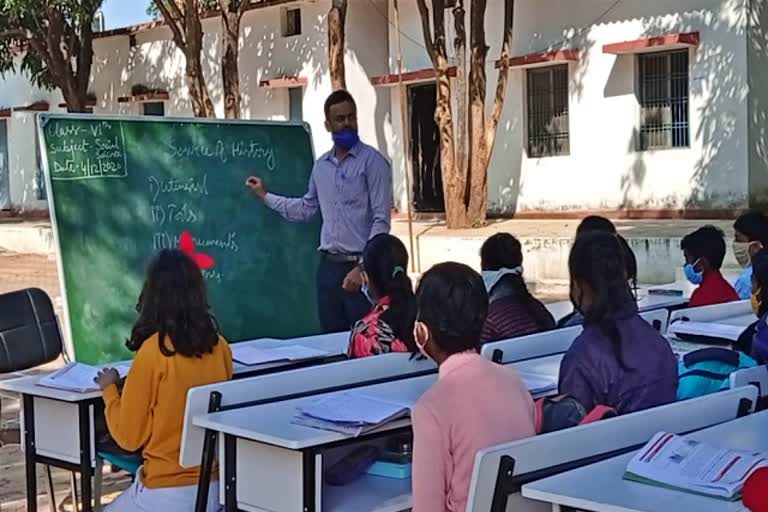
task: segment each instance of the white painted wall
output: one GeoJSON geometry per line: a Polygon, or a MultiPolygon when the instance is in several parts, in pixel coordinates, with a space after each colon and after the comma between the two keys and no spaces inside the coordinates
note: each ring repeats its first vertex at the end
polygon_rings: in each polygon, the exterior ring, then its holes
{"type": "MultiPolygon", "coordinates": [[[[524,70],[512,70],[489,176],[489,200],[492,211],[501,213],[626,208],[657,209],[696,208],[713,209],[746,207],[748,190],[747,105],[746,0],[649,0],[621,3],[609,11],[614,0],[517,0],[513,49],[513,56],[544,51],[560,45],[582,49],[582,61],[570,66],[571,156],[535,159],[525,155],[524,70]],[[635,152],[634,133],[639,115],[634,90],[636,72],[634,57],[602,54],[603,44],[673,33],[701,31],[702,46],[691,52],[691,148],[649,152],[635,152]]],[[[415,0],[400,1],[405,69],[412,70],[432,67],[422,43],[423,38],[415,0]]],[[[493,62],[499,56],[502,0],[490,0],[486,17],[487,37],[489,45],[488,96],[490,101],[497,82],[493,62]]],[[[403,201],[402,173],[398,175],[398,200],[403,201]]],[[[390,56],[395,57],[394,31],[390,30],[390,56]]],[[[400,122],[393,123],[396,141],[402,138],[400,122]]],[[[448,16],[448,42],[452,41],[452,17],[448,16]]],[[[399,112],[399,101],[393,93],[392,112],[399,112]]],[[[390,58],[390,69],[395,72],[395,61],[390,58]]]]}
{"type": "MultiPolygon", "coordinates": [[[[22,112],[14,112],[10,119],[6,119],[8,134],[8,182],[11,208],[23,210],[38,209],[47,209],[47,201],[37,199],[37,184],[36,180],[37,162],[34,143],[35,133],[34,113],[22,112]]],[[[41,101],[47,101],[53,110],[59,110],[58,105],[64,100],[59,90],[47,90],[33,85],[27,77],[19,72],[9,72],[0,79],[0,109],[26,106],[41,101]]],[[[19,58],[16,66],[20,66],[19,58]]]]}
{"type": "MultiPolygon", "coordinates": [[[[244,119],[287,120],[289,113],[288,90],[259,87],[261,80],[286,76],[307,77],[303,106],[304,119],[311,127],[317,155],[327,151],[333,142],[324,127],[323,102],[332,90],[328,71],[326,19],[331,0],[301,3],[302,19],[302,35],[284,38],[281,33],[281,6],[259,9],[245,13],[241,28],[240,73],[244,119]]],[[[96,40],[93,80],[99,103],[96,112],[138,115],[142,106],[138,104],[118,104],[117,97],[129,95],[132,86],[137,84],[168,90],[172,97],[166,104],[166,116],[192,116],[192,108],[184,71],[185,60],[182,52],[175,47],[168,28],[161,27],[136,33],[136,46],[130,50],[128,36],[116,36],[96,40]]],[[[362,139],[387,153],[387,138],[389,119],[389,93],[372,87],[367,77],[387,72],[387,18],[379,16],[366,16],[366,5],[352,1],[348,13],[347,36],[348,48],[345,59],[348,88],[358,101],[360,130],[362,139]]],[[[221,73],[220,19],[204,19],[204,43],[203,68],[218,116],[223,117],[223,97],[221,73]]],[[[387,0],[374,0],[373,4],[386,15],[387,0]]]]}
{"type": "MultiPolygon", "coordinates": [[[[0,78],[0,109],[25,106],[40,101],[48,101],[52,106],[56,106],[64,100],[59,90],[47,90],[31,84],[29,78],[19,71],[15,72],[9,72],[0,78]]],[[[17,70],[20,69],[21,59],[16,59],[17,70]]]]}
{"type": "Polygon", "coordinates": [[[35,146],[36,138],[36,114],[29,112],[14,112],[8,122],[9,182],[11,205],[12,209],[29,210],[44,210],[48,208],[47,201],[39,199],[39,185],[37,177],[38,169],[37,151],[35,146]]]}
{"type": "MultiPolygon", "coordinates": [[[[312,2],[301,2],[302,18],[302,35],[283,38],[281,31],[281,6],[254,10],[245,14],[241,29],[240,75],[244,119],[287,120],[289,115],[288,90],[258,87],[261,80],[286,76],[299,76],[307,78],[303,102],[304,121],[310,124],[317,156],[331,148],[332,141],[324,126],[323,103],[332,90],[328,70],[326,20],[331,0],[320,0],[312,2]]],[[[131,48],[128,34],[96,39],[90,89],[97,97],[96,114],[139,115],[143,112],[139,103],[118,103],[118,97],[130,95],[132,86],[139,84],[169,91],[171,98],[165,105],[166,116],[188,117],[193,115],[184,71],[185,59],[173,42],[168,27],[138,31],[135,47],[131,48]]],[[[346,66],[347,86],[358,102],[361,139],[389,154],[392,132],[389,116],[390,100],[388,91],[374,88],[367,77],[387,73],[388,43],[387,0],[351,1],[348,12],[346,66]],[[379,15],[368,15],[372,7],[379,15]]],[[[220,19],[204,19],[204,46],[203,65],[209,89],[219,117],[223,116],[223,99],[221,74],[220,19]]],[[[12,75],[0,81],[0,107],[24,105],[45,98],[54,106],[61,102],[61,93],[36,90],[24,76],[12,75]]],[[[29,189],[33,182],[17,185],[29,178],[28,163],[35,159],[27,124],[15,123],[9,129],[9,143],[15,152],[18,168],[10,164],[11,180],[17,184],[14,190],[29,189]]],[[[29,202],[30,193],[24,192],[21,197],[16,194],[12,199],[14,208],[40,207],[40,202],[29,202]]]]}
{"type": "MultiPolygon", "coordinates": [[[[571,156],[533,159],[525,154],[524,70],[511,71],[506,101],[489,176],[490,206],[495,213],[620,208],[729,208],[747,205],[749,152],[746,7],[748,0],[664,0],[624,1],[609,10],[615,0],[517,0],[513,55],[520,55],[559,46],[582,48],[582,61],[571,66],[571,156]],[[639,108],[634,93],[635,59],[602,54],[602,44],[669,33],[701,31],[702,46],[691,53],[691,149],[648,152],[635,152],[633,138],[639,108]]],[[[288,90],[259,88],[260,80],[287,75],[306,76],[303,113],[312,130],[318,156],[329,148],[332,142],[324,127],[322,105],[331,90],[327,67],[327,41],[325,17],[331,1],[302,2],[302,36],[281,37],[281,6],[254,10],[245,15],[242,26],[240,68],[245,118],[278,120],[288,118],[288,90]]],[[[347,86],[358,100],[361,137],[389,156],[394,156],[395,195],[400,207],[405,199],[399,96],[396,88],[371,87],[369,77],[395,72],[395,37],[389,0],[357,0],[350,2],[347,25],[347,86]]],[[[96,114],[138,115],[140,104],[118,104],[117,97],[129,95],[133,84],[166,89],[172,94],[165,107],[167,116],[192,116],[185,77],[183,54],[174,46],[169,29],[161,27],[136,33],[136,46],[130,49],[128,35],[96,39],[91,89],[97,96],[96,114]]],[[[415,0],[400,1],[405,70],[430,68],[415,0]]],[[[210,91],[219,114],[223,112],[220,70],[219,19],[204,20],[206,54],[203,61],[210,91]]],[[[488,81],[490,99],[497,79],[492,62],[497,58],[503,0],[490,0],[486,18],[490,45],[488,81]]],[[[19,105],[45,98],[21,78],[0,81],[0,104],[19,105]]],[[[448,41],[452,41],[452,22],[448,25],[448,41]]],[[[58,104],[61,96],[56,93],[50,104],[58,104]]],[[[10,145],[16,144],[16,129],[10,145]]]]}

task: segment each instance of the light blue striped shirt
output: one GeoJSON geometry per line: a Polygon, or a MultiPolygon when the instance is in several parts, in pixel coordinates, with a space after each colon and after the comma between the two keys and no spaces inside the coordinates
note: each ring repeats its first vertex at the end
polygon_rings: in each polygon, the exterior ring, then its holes
{"type": "Polygon", "coordinates": [[[751,298],[752,288],[752,276],[753,270],[751,265],[743,269],[736,281],[734,287],[738,295],[741,300],[746,300],[751,298]]]}
{"type": "Polygon", "coordinates": [[[390,163],[374,148],[360,142],[340,161],[335,158],[333,150],[323,155],[315,162],[310,179],[307,193],[302,198],[290,198],[268,193],[265,199],[265,205],[290,222],[308,222],[319,212],[323,219],[320,250],[341,254],[361,254],[368,240],[379,234],[389,233],[391,225],[392,178],[390,163]]]}

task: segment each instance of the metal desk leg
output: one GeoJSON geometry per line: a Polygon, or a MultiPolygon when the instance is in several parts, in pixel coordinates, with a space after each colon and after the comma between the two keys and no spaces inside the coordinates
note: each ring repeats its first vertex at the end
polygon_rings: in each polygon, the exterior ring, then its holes
{"type": "Polygon", "coordinates": [[[236,437],[224,433],[224,447],[225,455],[224,467],[225,489],[225,512],[235,512],[238,510],[237,505],[237,485],[236,462],[236,437]]]}
{"type": "Polygon", "coordinates": [[[80,455],[81,489],[81,494],[82,508],[83,512],[93,512],[92,495],[92,485],[93,469],[91,465],[91,428],[90,411],[91,403],[86,401],[78,403],[79,415],[80,455]]]}
{"type": "Polygon", "coordinates": [[[24,394],[22,398],[24,415],[24,435],[26,480],[27,512],[37,512],[37,486],[36,463],[35,421],[34,414],[34,397],[24,394]]]}
{"type": "Polygon", "coordinates": [[[303,494],[303,512],[315,512],[316,508],[316,453],[311,449],[303,452],[302,455],[303,460],[302,464],[303,494]]]}

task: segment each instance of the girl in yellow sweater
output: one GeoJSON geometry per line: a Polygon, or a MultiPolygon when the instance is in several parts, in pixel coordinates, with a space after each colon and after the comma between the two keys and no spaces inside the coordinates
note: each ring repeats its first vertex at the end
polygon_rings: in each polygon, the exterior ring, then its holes
{"type": "MultiPolygon", "coordinates": [[[[103,392],[106,421],[111,435],[122,448],[129,451],[143,450],[143,464],[133,484],[108,508],[108,512],[139,511],[161,511],[165,512],[193,510],[196,496],[199,468],[182,468],[179,464],[180,443],[187,391],[193,387],[229,380],[232,376],[232,356],[227,341],[218,333],[215,321],[209,312],[206,288],[201,271],[193,260],[179,250],[164,250],[157,255],[151,264],[137,305],[138,317],[126,346],[136,354],[121,394],[118,389],[119,376],[114,369],[103,370],[97,380],[103,392]]],[[[218,510],[218,482],[212,482],[209,494],[208,511],[218,510]]]]}

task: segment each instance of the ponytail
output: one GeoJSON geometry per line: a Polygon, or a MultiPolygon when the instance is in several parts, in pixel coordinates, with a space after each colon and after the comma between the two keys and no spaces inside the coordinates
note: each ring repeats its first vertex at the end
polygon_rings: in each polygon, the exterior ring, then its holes
{"type": "Polygon", "coordinates": [[[404,343],[412,353],[417,351],[413,336],[413,328],[416,317],[416,301],[412,283],[407,273],[408,259],[407,249],[399,239],[389,234],[380,234],[369,241],[363,255],[363,265],[367,275],[380,297],[388,297],[390,301],[389,307],[382,314],[380,319],[391,328],[395,337],[404,343]]]}
{"type": "Polygon", "coordinates": [[[390,299],[390,307],[381,315],[381,319],[391,327],[396,338],[402,341],[411,352],[415,352],[416,348],[413,336],[413,328],[416,317],[416,300],[411,280],[406,273],[404,271],[395,273],[393,278],[389,282],[386,290],[386,294],[390,299]]]}

